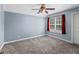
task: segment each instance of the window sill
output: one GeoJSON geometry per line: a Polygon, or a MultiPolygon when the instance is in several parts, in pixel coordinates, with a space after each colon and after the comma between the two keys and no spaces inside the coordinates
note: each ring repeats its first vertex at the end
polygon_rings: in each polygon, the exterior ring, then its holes
{"type": "Polygon", "coordinates": [[[61,34],[62,32],[59,30],[50,30],[50,32],[61,34]]]}

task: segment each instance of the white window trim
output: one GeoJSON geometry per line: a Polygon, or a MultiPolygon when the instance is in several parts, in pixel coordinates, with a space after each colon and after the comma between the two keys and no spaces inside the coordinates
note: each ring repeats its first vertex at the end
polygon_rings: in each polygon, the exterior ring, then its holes
{"type": "Polygon", "coordinates": [[[54,25],[54,29],[50,29],[50,32],[59,33],[61,34],[62,33],[61,30],[57,30],[56,27],[56,25],[62,25],[60,24],[56,24],[56,20],[57,20],[55,16],[55,24],[51,24],[49,25],[54,25]]]}
{"type": "Polygon", "coordinates": [[[55,31],[56,29],[56,16],[55,18],[55,31]]]}

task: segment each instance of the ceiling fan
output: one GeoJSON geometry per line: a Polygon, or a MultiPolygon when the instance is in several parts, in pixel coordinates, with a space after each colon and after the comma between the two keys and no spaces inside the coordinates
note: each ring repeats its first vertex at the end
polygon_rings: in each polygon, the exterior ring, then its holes
{"type": "Polygon", "coordinates": [[[55,10],[55,8],[47,8],[45,4],[41,4],[40,8],[38,9],[31,9],[34,10],[38,10],[37,14],[45,12],[47,15],[48,13],[47,9],[48,10],[55,10]]]}

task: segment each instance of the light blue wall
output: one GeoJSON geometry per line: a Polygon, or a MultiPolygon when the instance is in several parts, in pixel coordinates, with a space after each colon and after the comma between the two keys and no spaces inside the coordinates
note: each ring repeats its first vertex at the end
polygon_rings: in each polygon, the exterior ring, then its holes
{"type": "Polygon", "coordinates": [[[10,41],[22,38],[32,37],[38,35],[48,34],[54,36],[67,40],[69,40],[70,42],[71,38],[71,20],[72,22],[71,15],[73,13],[79,11],[79,8],[74,9],[70,10],[69,10],[57,13],[49,15],[45,18],[45,21],[44,18],[40,17],[26,15],[15,13],[9,12],[5,12],[5,28],[4,33],[5,31],[5,38],[4,36],[5,40],[6,41],[10,41]],[[66,16],[66,34],[61,35],[63,34],[59,34],[51,32],[47,32],[47,17],[50,17],[50,19],[54,16],[62,15],[63,14],[67,15],[66,16]],[[20,36],[22,37],[19,37],[20,36]]]}
{"type": "Polygon", "coordinates": [[[45,34],[45,20],[42,18],[44,17],[32,16],[21,14],[9,12],[5,12],[5,26],[4,24],[5,28],[5,31],[4,29],[5,35],[4,34],[5,38],[4,36],[5,42],[8,41],[18,40],[18,39],[31,37],[39,35],[41,35],[45,34]]]}
{"type": "Polygon", "coordinates": [[[0,49],[4,41],[4,14],[3,9],[1,3],[0,6],[0,49]]]}
{"type": "Polygon", "coordinates": [[[51,32],[47,32],[47,30],[46,30],[46,34],[47,34],[58,37],[62,39],[69,40],[70,42],[71,38],[71,20],[72,22],[71,14],[75,12],[79,11],[79,8],[75,8],[75,9],[65,11],[53,14],[49,15],[45,18],[46,20],[46,27],[47,29],[47,17],[50,17],[50,19],[55,16],[56,16],[60,15],[65,14],[66,18],[66,34],[59,34],[51,32]]]}

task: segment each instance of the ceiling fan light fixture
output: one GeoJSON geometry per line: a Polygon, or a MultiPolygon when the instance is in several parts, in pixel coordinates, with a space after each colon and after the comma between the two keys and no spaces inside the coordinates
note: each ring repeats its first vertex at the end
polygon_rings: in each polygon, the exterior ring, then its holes
{"type": "Polygon", "coordinates": [[[55,10],[55,8],[47,8],[45,4],[41,4],[40,8],[38,9],[31,9],[34,10],[40,10],[36,13],[39,14],[40,13],[45,14],[43,13],[48,14],[48,10],[55,10]]]}

